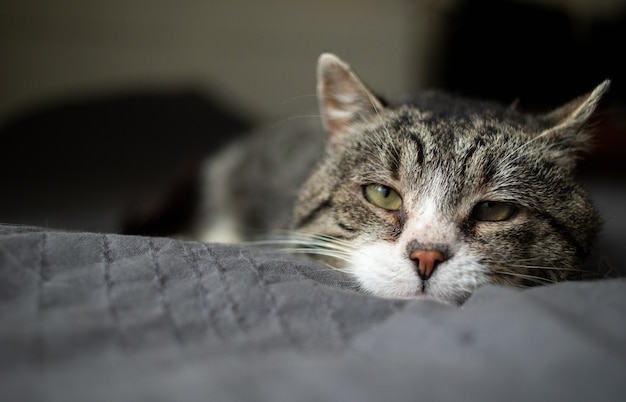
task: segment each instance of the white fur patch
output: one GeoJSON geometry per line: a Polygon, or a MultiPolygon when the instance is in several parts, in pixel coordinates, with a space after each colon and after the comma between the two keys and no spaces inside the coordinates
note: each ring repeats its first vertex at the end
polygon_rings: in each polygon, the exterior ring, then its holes
{"type": "Polygon", "coordinates": [[[348,121],[353,117],[354,113],[352,110],[343,109],[339,108],[335,108],[327,107],[325,110],[325,115],[327,119],[332,120],[344,120],[348,121]]]}
{"type": "Polygon", "coordinates": [[[406,245],[412,241],[416,241],[425,245],[432,244],[444,244],[452,246],[456,242],[455,235],[455,226],[439,215],[437,208],[437,201],[433,197],[429,197],[416,212],[412,213],[405,226],[401,237],[400,242],[406,245]]]}
{"type": "Polygon", "coordinates": [[[461,302],[479,286],[489,281],[486,275],[487,269],[479,263],[480,259],[470,254],[465,247],[459,247],[455,254],[439,265],[428,280],[424,282],[419,278],[415,264],[408,257],[403,244],[398,242],[379,241],[361,247],[354,254],[346,269],[358,282],[363,290],[382,297],[399,298],[432,298],[442,301],[457,304],[461,302]]]}
{"type": "Polygon", "coordinates": [[[242,242],[243,239],[237,227],[235,220],[227,216],[216,219],[207,227],[203,230],[199,231],[198,236],[199,240],[206,243],[224,243],[233,244],[242,242]]]}
{"type": "Polygon", "coordinates": [[[408,246],[409,242],[416,241],[425,245],[438,245],[442,244],[447,245],[447,249],[454,250],[457,242],[456,235],[456,227],[454,223],[450,222],[448,217],[441,215],[439,206],[444,202],[442,199],[445,192],[445,181],[440,172],[438,172],[429,182],[428,187],[422,189],[419,198],[407,200],[408,215],[408,219],[403,230],[400,242],[408,246]]]}
{"type": "Polygon", "coordinates": [[[206,162],[202,169],[203,180],[201,180],[204,204],[198,220],[195,225],[196,238],[208,243],[239,243],[243,238],[237,223],[238,211],[234,210],[229,195],[226,190],[230,187],[227,182],[232,176],[231,172],[244,155],[236,143],[225,149],[222,153],[206,162]],[[219,216],[214,212],[219,210],[219,216]]]}

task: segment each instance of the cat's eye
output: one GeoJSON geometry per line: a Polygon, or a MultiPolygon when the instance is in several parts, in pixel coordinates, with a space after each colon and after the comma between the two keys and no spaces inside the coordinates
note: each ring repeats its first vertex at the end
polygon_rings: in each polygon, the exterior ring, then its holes
{"type": "Polygon", "coordinates": [[[514,215],[518,208],[514,204],[506,202],[484,201],[477,204],[474,208],[472,212],[471,218],[477,221],[498,222],[508,220],[514,215]]]}
{"type": "Polygon", "coordinates": [[[381,208],[392,211],[398,210],[402,205],[402,199],[396,191],[387,186],[379,184],[369,184],[364,187],[364,194],[367,200],[374,205],[381,208]]]}

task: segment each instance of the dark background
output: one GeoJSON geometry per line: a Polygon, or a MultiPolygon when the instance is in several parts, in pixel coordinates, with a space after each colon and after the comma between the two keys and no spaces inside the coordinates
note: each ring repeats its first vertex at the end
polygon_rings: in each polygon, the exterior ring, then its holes
{"type": "MultiPolygon", "coordinates": [[[[388,96],[403,96],[420,89],[437,87],[462,95],[519,103],[523,110],[546,111],[589,91],[606,78],[612,79],[611,90],[597,113],[595,152],[581,165],[581,175],[606,219],[602,253],[613,261],[623,251],[626,217],[624,211],[626,162],[626,79],[623,52],[626,29],[626,8],[617,1],[580,2],[572,1],[465,1],[369,2],[344,1],[302,6],[272,0],[267,12],[256,14],[241,0],[227,10],[205,10],[208,27],[230,29],[222,35],[196,36],[181,13],[168,13],[173,3],[159,1],[163,10],[146,9],[147,16],[160,16],[146,26],[130,18],[141,13],[148,3],[130,0],[128,9],[108,10],[109,20],[74,8],[71,0],[58,3],[73,12],[55,13],[54,6],[37,0],[0,5],[0,49],[5,53],[1,65],[0,124],[0,221],[65,229],[119,232],[127,212],[139,205],[149,209],[202,157],[248,128],[303,114],[314,114],[314,67],[318,53],[331,50],[347,60],[371,86],[388,96]],[[55,54],[66,59],[65,65],[55,64],[55,54]],[[110,51],[121,42],[126,53],[110,51]],[[197,48],[215,49],[197,56],[197,48]],[[179,31],[191,35],[174,41],[179,31]]],[[[187,10],[203,26],[202,14],[187,10]]],[[[180,2],[180,8],[194,3],[180,2]]]]}

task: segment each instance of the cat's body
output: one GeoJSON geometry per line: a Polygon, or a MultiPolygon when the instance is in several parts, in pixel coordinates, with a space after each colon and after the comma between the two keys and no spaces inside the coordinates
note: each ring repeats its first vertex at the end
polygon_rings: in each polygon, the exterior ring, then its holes
{"type": "Polygon", "coordinates": [[[206,209],[196,223],[195,236],[206,241],[237,241],[273,237],[279,229],[289,230],[276,244],[291,244],[345,273],[365,291],[384,297],[428,297],[460,304],[481,284],[496,283],[529,286],[582,277],[584,262],[593,245],[599,226],[598,214],[580,186],[575,183],[573,171],[578,154],[588,146],[586,123],[609,82],[604,82],[592,92],[548,114],[534,117],[493,103],[466,100],[435,93],[425,94],[397,107],[385,107],[360,81],[348,66],[334,56],[325,53],[318,63],[318,94],[324,129],[312,125],[293,130],[291,125],[280,126],[234,145],[205,165],[204,197],[206,209]]]}

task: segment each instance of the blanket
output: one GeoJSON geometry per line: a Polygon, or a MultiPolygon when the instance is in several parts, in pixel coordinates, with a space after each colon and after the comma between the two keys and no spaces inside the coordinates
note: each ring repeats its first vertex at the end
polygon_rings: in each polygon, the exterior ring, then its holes
{"type": "Polygon", "coordinates": [[[58,231],[34,227],[0,225],[0,394],[5,401],[385,401],[527,401],[531,400],[578,401],[622,401],[626,392],[626,281],[622,278],[563,283],[529,289],[483,286],[460,308],[429,300],[390,300],[359,293],[352,282],[326,267],[282,253],[241,245],[218,245],[164,238],[58,231]]]}

